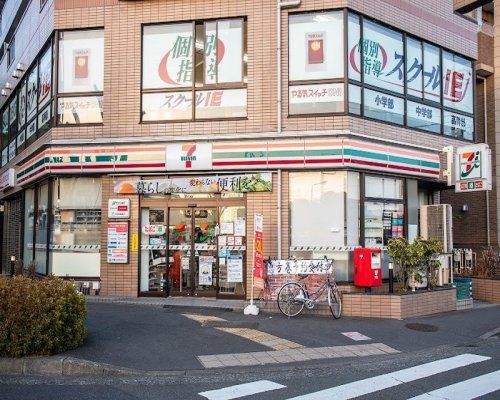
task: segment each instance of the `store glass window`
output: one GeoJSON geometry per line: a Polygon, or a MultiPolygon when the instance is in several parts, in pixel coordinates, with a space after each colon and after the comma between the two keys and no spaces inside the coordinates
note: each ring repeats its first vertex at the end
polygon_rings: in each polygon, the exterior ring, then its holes
{"type": "Polygon", "coordinates": [[[371,90],[365,88],[363,92],[364,94],[364,116],[386,122],[402,125],[404,120],[404,100],[399,97],[371,90]]]}
{"type": "Polygon", "coordinates": [[[48,198],[49,190],[49,183],[44,183],[38,187],[37,194],[37,209],[35,227],[35,250],[36,272],[40,274],[47,274],[47,240],[49,220],[48,198]]]}
{"type": "Polygon", "coordinates": [[[26,269],[33,259],[33,240],[35,217],[35,189],[30,188],[25,190],[24,207],[24,233],[23,254],[23,258],[24,266],[26,269]]]}
{"type": "Polygon", "coordinates": [[[365,19],[363,23],[363,73],[364,83],[401,94],[404,92],[404,67],[405,69],[403,46],[403,38],[401,33],[383,26],[372,21],[365,19]]]}
{"type": "Polygon", "coordinates": [[[141,115],[142,121],[170,121],[200,119],[218,119],[247,117],[247,104],[246,73],[247,69],[246,24],[244,19],[236,18],[203,22],[204,21],[144,26],[143,31],[143,45],[142,106],[141,115]]]}
{"type": "Polygon", "coordinates": [[[102,123],[103,115],[102,101],[103,97],[104,55],[104,29],[95,29],[97,30],[67,31],[59,32],[58,89],[59,96],[57,106],[58,124],[79,124],[102,123]]]}
{"type": "Polygon", "coordinates": [[[449,52],[443,51],[442,56],[443,62],[442,71],[443,83],[442,81],[443,93],[443,106],[459,111],[471,114],[473,113],[473,88],[474,82],[472,66],[472,62],[449,52]]]}
{"type": "Polygon", "coordinates": [[[361,87],[357,86],[358,85],[349,84],[348,91],[349,89],[349,113],[357,115],[361,115],[361,91],[362,93],[361,87]]]}
{"type": "Polygon", "coordinates": [[[396,178],[374,176],[366,175],[365,180],[364,224],[365,246],[379,248],[387,246],[390,238],[404,237],[404,207],[403,180],[396,178]]]}
{"type": "Polygon", "coordinates": [[[100,244],[102,195],[101,180],[97,178],[80,178],[59,178],[54,181],[54,189],[52,193],[52,209],[53,221],[50,238],[50,270],[55,276],[100,277],[100,244]]]}

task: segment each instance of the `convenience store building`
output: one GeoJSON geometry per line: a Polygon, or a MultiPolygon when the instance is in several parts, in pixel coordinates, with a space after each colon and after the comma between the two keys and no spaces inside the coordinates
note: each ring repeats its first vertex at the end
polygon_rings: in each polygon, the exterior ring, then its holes
{"type": "Polygon", "coordinates": [[[475,143],[475,72],[473,59],[477,56],[475,23],[453,13],[453,3],[424,1],[418,6],[386,0],[370,15],[365,15],[368,2],[334,1],[327,7],[305,0],[297,8],[281,10],[282,50],[279,64],[273,46],[276,41],[276,4],[248,1],[209,8],[193,5],[191,13],[176,3],[141,1],[96,1],[96,6],[75,2],[48,0],[43,10],[54,17],[38,51],[18,51],[20,59],[4,67],[12,74],[19,62],[26,66],[2,105],[2,196],[4,207],[2,263],[5,272],[12,254],[26,263],[36,260],[38,274],[52,273],[98,284],[102,295],[164,295],[168,285],[171,294],[225,298],[248,298],[253,260],[253,215],[264,215],[264,258],[335,258],[337,281],[352,281],[352,249],[358,246],[385,248],[388,238],[404,236],[411,240],[419,234],[419,206],[439,202],[440,191],[445,188],[443,147],[475,143]],[[437,6],[440,16],[427,10],[437,6]]]}

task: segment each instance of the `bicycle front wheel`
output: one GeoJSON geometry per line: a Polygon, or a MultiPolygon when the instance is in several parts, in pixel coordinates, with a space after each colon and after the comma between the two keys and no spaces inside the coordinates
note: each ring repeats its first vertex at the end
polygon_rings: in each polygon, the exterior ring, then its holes
{"type": "Polygon", "coordinates": [[[342,311],[342,301],[341,299],[340,292],[337,288],[333,289],[335,288],[330,287],[328,293],[328,301],[331,313],[335,319],[339,319],[341,317],[342,311]]]}
{"type": "Polygon", "coordinates": [[[278,293],[277,299],[278,307],[283,314],[289,317],[292,317],[297,315],[301,312],[304,307],[305,294],[302,286],[296,283],[291,282],[282,286],[278,293]]]}

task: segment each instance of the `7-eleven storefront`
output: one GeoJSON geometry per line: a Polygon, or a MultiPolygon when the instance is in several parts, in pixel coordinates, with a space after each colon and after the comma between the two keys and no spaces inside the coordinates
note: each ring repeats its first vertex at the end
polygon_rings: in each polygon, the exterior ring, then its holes
{"type": "Polygon", "coordinates": [[[256,213],[264,215],[264,257],[313,259],[327,257],[335,259],[337,280],[352,281],[351,251],[357,246],[384,247],[390,237],[415,237],[418,233],[418,207],[429,202],[433,192],[439,189],[440,162],[438,153],[429,150],[344,138],[320,138],[254,141],[230,141],[130,146],[89,147],[50,147],[18,168],[16,185],[25,187],[24,258],[41,261],[40,273],[52,273],[98,283],[100,294],[126,296],[151,295],[213,296],[220,298],[247,298],[250,291],[253,248],[253,217],[256,213]]]}

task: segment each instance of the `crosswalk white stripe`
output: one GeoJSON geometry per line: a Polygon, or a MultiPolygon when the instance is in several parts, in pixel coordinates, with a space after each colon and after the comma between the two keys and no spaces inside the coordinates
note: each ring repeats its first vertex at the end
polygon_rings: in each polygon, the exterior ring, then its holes
{"type": "Polygon", "coordinates": [[[389,388],[451,370],[491,359],[487,357],[471,354],[464,354],[457,356],[432,362],[374,377],[361,380],[300,396],[288,400],[322,400],[327,399],[346,400],[389,388]]]}
{"type": "Polygon", "coordinates": [[[483,375],[464,381],[438,389],[409,399],[410,400],[425,400],[442,399],[465,400],[471,400],[484,395],[500,390],[500,370],[483,375]]]}
{"type": "Polygon", "coordinates": [[[286,386],[270,381],[266,380],[257,381],[243,384],[228,387],[216,390],[202,392],[198,394],[210,400],[229,400],[237,398],[251,395],[255,394],[278,389],[285,388],[286,386]]]}

